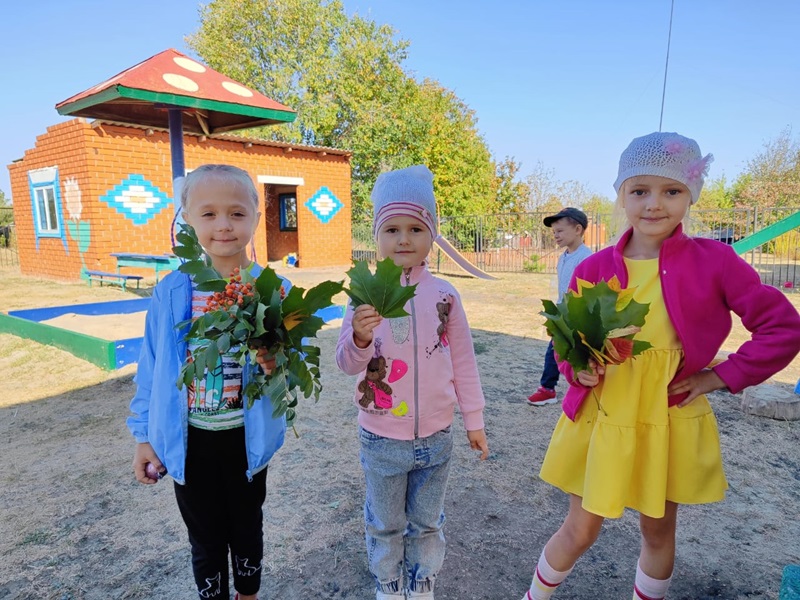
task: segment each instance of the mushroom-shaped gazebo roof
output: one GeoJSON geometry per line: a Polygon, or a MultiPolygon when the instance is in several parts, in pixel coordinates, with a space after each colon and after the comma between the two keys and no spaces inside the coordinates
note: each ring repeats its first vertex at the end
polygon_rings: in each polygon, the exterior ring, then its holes
{"type": "Polygon", "coordinates": [[[126,123],[167,128],[169,123],[168,109],[180,108],[184,116],[182,130],[205,134],[218,133],[252,127],[293,121],[296,115],[295,111],[267,97],[172,49],[168,49],[100,83],[57,104],[56,108],[59,114],[111,120],[126,123]]]}

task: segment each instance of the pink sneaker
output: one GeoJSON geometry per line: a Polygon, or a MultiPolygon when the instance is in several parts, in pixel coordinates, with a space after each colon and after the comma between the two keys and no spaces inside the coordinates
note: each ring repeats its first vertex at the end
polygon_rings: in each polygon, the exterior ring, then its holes
{"type": "Polygon", "coordinates": [[[527,404],[534,406],[543,406],[555,403],[557,402],[556,394],[555,390],[542,387],[539,387],[535,393],[528,397],[527,404]]]}

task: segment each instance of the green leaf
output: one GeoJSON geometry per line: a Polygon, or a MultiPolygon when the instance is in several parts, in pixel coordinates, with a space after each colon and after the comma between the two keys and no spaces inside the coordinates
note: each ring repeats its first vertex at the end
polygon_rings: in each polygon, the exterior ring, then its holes
{"type": "Polygon", "coordinates": [[[179,270],[184,273],[191,275],[197,275],[204,272],[207,268],[205,264],[201,261],[189,261],[184,263],[179,266],[179,270]]]}
{"type": "Polygon", "coordinates": [[[223,333],[217,341],[217,346],[220,353],[226,353],[230,349],[231,343],[231,334],[227,333],[223,333]]]}
{"type": "MultiPolygon", "coordinates": [[[[607,282],[601,281],[591,287],[583,287],[580,296],[569,290],[558,305],[549,300],[542,300],[544,309],[541,313],[545,318],[545,327],[552,338],[555,351],[561,359],[567,361],[575,371],[587,370],[592,354],[586,344],[601,352],[610,330],[634,325],[642,327],[650,305],[631,300],[620,312],[615,308],[620,293],[610,288],[607,282]],[[585,337],[585,345],[580,338],[579,332],[585,337]]],[[[634,340],[633,356],[650,347],[648,342],[634,340]]]]}
{"type": "Polygon", "coordinates": [[[214,279],[214,280],[207,281],[202,283],[198,283],[196,287],[198,291],[223,292],[225,288],[226,282],[223,280],[214,279]]]}
{"type": "Polygon", "coordinates": [[[265,267],[255,280],[255,285],[256,289],[263,299],[268,299],[272,297],[274,292],[279,292],[283,282],[281,278],[270,267],[265,267]]]}
{"type": "Polygon", "coordinates": [[[213,371],[217,367],[219,359],[219,352],[216,344],[210,344],[207,349],[205,353],[205,357],[204,366],[207,371],[213,371]]]}
{"type": "Polygon", "coordinates": [[[192,259],[195,259],[197,255],[195,249],[187,246],[173,246],[173,253],[177,256],[188,260],[194,262],[192,259]]]}
{"type": "Polygon", "coordinates": [[[403,286],[401,280],[403,273],[402,267],[396,265],[389,257],[377,263],[375,275],[370,272],[366,261],[356,261],[354,267],[347,271],[350,281],[350,288],[345,290],[352,302],[354,309],[363,304],[372,305],[380,315],[386,318],[395,318],[409,315],[404,309],[405,304],[415,296],[416,284],[403,286]]]}
{"type": "Polygon", "coordinates": [[[325,281],[306,291],[296,286],[291,288],[283,302],[283,315],[299,312],[305,316],[309,316],[321,309],[329,307],[332,303],[333,297],[344,289],[343,282],[325,281]]]}

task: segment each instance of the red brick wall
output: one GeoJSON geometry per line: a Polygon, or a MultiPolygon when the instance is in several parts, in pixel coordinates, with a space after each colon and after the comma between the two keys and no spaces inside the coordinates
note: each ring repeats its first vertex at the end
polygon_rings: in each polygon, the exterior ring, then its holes
{"type": "MultiPolygon", "coordinates": [[[[170,230],[174,210],[169,206],[142,225],[138,225],[99,199],[132,174],[139,174],[171,198],[172,194],[171,159],[168,133],[158,131],[147,136],[145,130],[107,124],[94,128],[80,118],[47,128],[47,133],[38,137],[34,148],[26,152],[23,159],[9,167],[22,273],[64,279],[79,278],[82,265],[76,242],[66,235],[68,254],[60,238],[40,238],[37,251],[27,171],[57,165],[62,199],[62,223],[65,228],[69,215],[64,204],[64,180],[76,177],[82,193],[81,221],[90,221],[91,243],[83,258],[88,269],[115,270],[116,264],[111,252],[164,253],[171,251],[170,230]]],[[[266,204],[265,186],[257,184],[261,198],[263,215],[254,239],[259,263],[280,259],[289,252],[298,252],[301,267],[349,265],[351,258],[350,186],[350,166],[348,156],[321,153],[310,149],[294,148],[290,153],[279,147],[254,144],[247,149],[245,142],[187,136],[183,143],[187,170],[205,163],[230,163],[247,170],[256,181],[259,175],[303,178],[305,184],[296,188],[298,208],[298,233],[274,235],[278,228],[276,208],[266,204]],[[345,205],[327,224],[323,224],[304,204],[322,185],[330,190],[345,205]],[[276,245],[268,251],[268,243],[276,245]]]]}

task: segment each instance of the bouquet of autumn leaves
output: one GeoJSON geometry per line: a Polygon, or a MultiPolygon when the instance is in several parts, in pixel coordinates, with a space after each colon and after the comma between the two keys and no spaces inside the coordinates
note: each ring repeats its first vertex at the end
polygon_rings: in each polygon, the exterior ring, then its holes
{"type": "Polygon", "coordinates": [[[265,348],[275,360],[275,367],[269,375],[254,368],[242,393],[250,408],[257,398],[267,394],[272,400],[274,417],[285,415],[290,426],[295,418],[299,391],[307,398],[313,396],[317,401],[322,388],[319,369],[320,349],[304,342],[305,338],[313,338],[324,324],[323,319],[314,315],[317,311],[331,305],[333,296],[343,290],[343,282],[326,281],[308,290],[293,285],[287,292],[283,287],[281,278],[270,268],[265,269],[255,278],[246,270],[240,270],[227,279],[214,269],[191,226],[181,224],[181,231],[175,236],[178,243],[173,249],[175,255],[185,260],[178,269],[192,276],[198,290],[213,292],[201,316],[178,324],[178,329],[189,325],[187,337],[197,344],[183,365],[177,383],[179,388],[190,385],[207,370],[216,368],[220,354],[234,349],[233,356],[244,367],[248,357],[253,365],[259,348],[265,348]]]}
{"type": "Polygon", "coordinates": [[[542,300],[544,311],[539,313],[546,317],[545,326],[552,338],[555,351],[561,359],[569,363],[575,373],[585,370],[591,371],[589,364],[590,359],[600,366],[619,364],[651,347],[649,342],[634,339],[635,334],[641,331],[650,305],[633,301],[634,288],[621,289],[620,281],[614,276],[607,282],[602,280],[595,285],[577,278],[577,291],[569,290],[558,304],[548,300],[542,300]]]}
{"type": "Polygon", "coordinates": [[[220,355],[233,349],[233,356],[241,365],[254,364],[258,350],[264,347],[275,360],[275,367],[268,376],[260,369],[253,369],[242,393],[250,408],[260,396],[268,395],[273,402],[273,416],[286,415],[287,424],[292,425],[295,418],[299,392],[318,401],[322,387],[320,379],[320,351],[318,347],[307,344],[305,338],[314,338],[325,322],[314,313],[330,306],[335,295],[344,290],[351,298],[354,306],[366,303],[372,304],[381,315],[388,318],[405,315],[404,304],[414,295],[416,286],[400,286],[402,270],[389,259],[379,262],[374,276],[369,270],[365,261],[360,261],[347,273],[352,281],[350,289],[344,288],[343,282],[326,281],[308,290],[293,285],[286,293],[279,276],[268,266],[255,278],[246,270],[239,270],[226,279],[212,266],[210,258],[205,254],[192,227],[181,223],[174,254],[184,260],[178,270],[191,275],[198,290],[213,292],[201,316],[178,324],[178,328],[190,326],[186,338],[194,340],[193,349],[183,364],[177,383],[179,388],[191,385],[208,370],[216,368],[220,355]]]}

